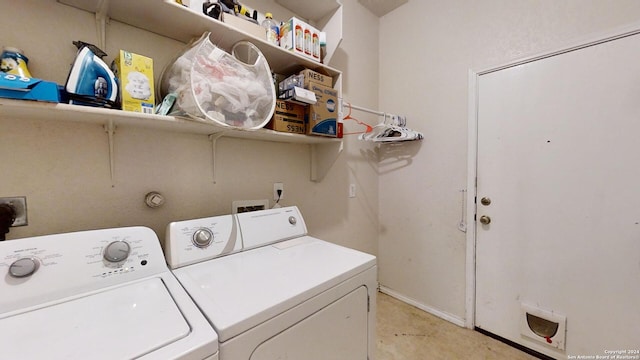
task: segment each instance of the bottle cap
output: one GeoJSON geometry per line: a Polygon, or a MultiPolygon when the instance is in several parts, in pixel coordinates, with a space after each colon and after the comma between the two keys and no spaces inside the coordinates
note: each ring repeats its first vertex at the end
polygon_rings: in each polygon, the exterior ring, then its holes
{"type": "Polygon", "coordinates": [[[273,18],[272,13],[268,12],[266,13],[265,14],[265,18],[273,18]]]}

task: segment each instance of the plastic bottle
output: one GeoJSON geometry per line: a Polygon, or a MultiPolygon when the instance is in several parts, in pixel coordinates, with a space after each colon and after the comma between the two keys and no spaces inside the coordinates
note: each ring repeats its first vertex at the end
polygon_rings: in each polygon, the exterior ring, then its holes
{"type": "Polygon", "coordinates": [[[304,53],[309,56],[312,56],[312,50],[313,52],[312,46],[313,46],[311,33],[310,29],[306,28],[304,30],[304,53]]]}
{"type": "Polygon", "coordinates": [[[0,68],[2,72],[22,76],[20,77],[30,78],[32,77],[28,69],[27,65],[29,60],[23,53],[20,49],[12,47],[8,47],[4,46],[2,51],[0,68]]]}
{"type": "Polygon", "coordinates": [[[326,51],[326,33],[324,32],[320,32],[319,36],[320,48],[320,61],[323,63],[325,63],[326,51]]]}
{"type": "Polygon", "coordinates": [[[266,37],[267,41],[275,45],[279,45],[279,26],[277,22],[273,20],[271,13],[265,13],[265,19],[261,25],[265,28],[266,32],[266,37]]]}
{"type": "Polygon", "coordinates": [[[298,23],[295,26],[295,30],[294,34],[295,38],[295,50],[301,53],[304,53],[304,35],[302,26],[298,23]]]}
{"type": "Polygon", "coordinates": [[[315,61],[320,61],[320,48],[319,35],[317,32],[313,32],[312,35],[312,55],[315,61]]]}

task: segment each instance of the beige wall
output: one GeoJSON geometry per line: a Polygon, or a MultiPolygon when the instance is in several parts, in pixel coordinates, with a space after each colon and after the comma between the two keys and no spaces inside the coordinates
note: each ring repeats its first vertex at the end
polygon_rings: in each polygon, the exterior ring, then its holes
{"type": "MultiPolygon", "coordinates": [[[[8,239],[51,233],[130,225],[146,225],[155,230],[161,239],[169,221],[230,213],[232,200],[270,199],[272,205],[273,182],[283,182],[285,189],[284,205],[298,205],[305,216],[310,233],[322,238],[372,253],[377,253],[378,193],[375,166],[359,155],[364,146],[354,139],[345,140],[345,149],[324,179],[318,183],[310,182],[310,150],[308,145],[303,145],[223,138],[217,142],[217,183],[212,182],[211,145],[206,136],[124,127],[115,130],[115,183],[112,187],[109,175],[108,144],[105,132],[100,125],[3,118],[0,108],[0,196],[27,196],[29,226],[11,229],[8,239]],[[162,192],[168,201],[162,208],[153,210],[143,205],[144,194],[153,190],[162,192]],[[358,187],[357,198],[348,198],[348,185],[355,182],[358,187]]],[[[33,76],[64,83],[76,52],[72,39],[97,44],[94,15],[51,1],[12,1],[3,6],[3,12],[8,15],[0,24],[3,46],[21,47],[30,60],[29,66],[33,76]]],[[[345,5],[345,16],[355,19],[345,24],[343,49],[331,66],[350,74],[344,78],[344,95],[363,105],[375,107],[377,102],[377,55],[378,19],[372,15],[357,16],[364,11],[354,0],[345,5]]],[[[111,20],[107,28],[107,59],[109,63],[120,48],[153,57],[156,77],[183,44],[111,20]]]]}
{"type": "Polygon", "coordinates": [[[409,145],[390,154],[380,165],[380,228],[379,259],[381,284],[416,302],[425,308],[458,320],[465,318],[465,234],[456,229],[461,217],[461,190],[467,187],[468,69],[481,70],[563,45],[640,19],[640,1],[537,0],[431,1],[411,0],[380,20],[380,107],[408,115],[408,125],[425,133],[425,140],[420,144],[409,145]]]}
{"type": "MultiPolygon", "coordinates": [[[[110,184],[106,134],[99,125],[8,119],[0,116],[0,196],[28,196],[29,226],[12,229],[9,239],[49,233],[128,225],[148,225],[162,238],[166,224],[173,220],[229,213],[232,199],[271,199],[273,182],[285,183],[285,205],[299,205],[313,235],[379,255],[381,283],[426,307],[462,319],[464,315],[465,283],[465,235],[456,229],[461,215],[460,189],[466,188],[468,70],[500,64],[640,19],[640,2],[632,0],[603,1],[587,0],[559,1],[553,0],[411,1],[378,20],[355,0],[344,0],[344,41],[330,65],[343,71],[343,96],[357,105],[408,115],[409,126],[425,133],[423,142],[377,148],[349,137],[345,142],[345,149],[321,183],[309,181],[309,146],[222,138],[218,144],[217,183],[212,183],[210,143],[205,136],[119,127],[116,132],[115,187],[110,184]],[[143,206],[143,195],[152,189],[164,193],[168,204],[155,211],[143,206]],[[349,183],[357,184],[357,198],[347,197],[349,183]]],[[[70,42],[77,39],[97,43],[93,15],[51,1],[12,1],[2,8],[7,15],[0,24],[3,46],[21,46],[29,58],[33,75],[64,84],[76,50],[70,42]]],[[[112,55],[121,48],[154,57],[156,74],[181,47],[180,43],[113,21],[108,26],[106,52],[112,55]]],[[[290,15],[269,1],[260,6],[283,18],[290,15]]],[[[377,117],[354,111],[358,119],[375,124],[377,117]]],[[[356,130],[352,123],[346,123],[347,129],[356,130]]]]}

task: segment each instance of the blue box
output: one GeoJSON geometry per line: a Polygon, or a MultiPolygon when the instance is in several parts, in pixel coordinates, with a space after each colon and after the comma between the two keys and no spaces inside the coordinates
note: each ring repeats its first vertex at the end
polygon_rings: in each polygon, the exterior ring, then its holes
{"type": "Polygon", "coordinates": [[[21,77],[16,75],[4,73],[0,73],[0,97],[5,98],[24,100],[32,100],[58,103],[60,100],[58,85],[53,82],[45,81],[41,79],[21,77]]]}

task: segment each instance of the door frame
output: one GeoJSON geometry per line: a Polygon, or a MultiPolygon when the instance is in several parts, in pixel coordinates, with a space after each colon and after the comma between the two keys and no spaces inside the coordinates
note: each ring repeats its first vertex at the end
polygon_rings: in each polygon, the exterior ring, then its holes
{"type": "Polygon", "coordinates": [[[476,277],[476,234],[477,230],[476,213],[477,184],[478,128],[477,120],[478,112],[478,84],[480,76],[531,62],[611,41],[629,36],[640,34],[640,22],[636,22],[623,26],[617,27],[612,30],[593,34],[583,38],[575,40],[550,50],[544,51],[496,66],[489,67],[479,70],[469,69],[468,76],[468,144],[467,167],[467,200],[466,217],[467,221],[466,234],[466,247],[465,276],[466,280],[465,295],[465,326],[470,329],[474,329],[475,325],[476,277]]]}

